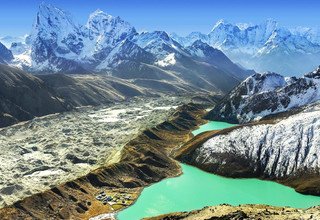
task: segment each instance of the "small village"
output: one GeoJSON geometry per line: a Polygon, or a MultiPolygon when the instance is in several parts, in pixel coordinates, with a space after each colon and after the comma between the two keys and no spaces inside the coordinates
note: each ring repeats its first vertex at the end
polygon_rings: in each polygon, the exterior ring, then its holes
{"type": "Polygon", "coordinates": [[[127,206],[131,205],[134,200],[135,197],[133,192],[123,191],[112,191],[108,192],[104,191],[101,191],[97,194],[95,198],[99,201],[104,205],[109,205],[113,210],[117,210],[127,206]]]}

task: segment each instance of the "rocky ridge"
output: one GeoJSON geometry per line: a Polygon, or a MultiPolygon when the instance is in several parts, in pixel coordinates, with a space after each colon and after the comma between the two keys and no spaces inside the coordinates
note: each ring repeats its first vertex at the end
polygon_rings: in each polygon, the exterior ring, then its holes
{"type": "Polygon", "coordinates": [[[177,158],[183,162],[199,167],[207,171],[221,175],[231,177],[251,177],[274,180],[292,187],[298,192],[307,194],[320,195],[319,182],[319,163],[317,155],[319,154],[318,148],[320,139],[317,134],[320,128],[319,119],[320,110],[319,103],[315,103],[297,110],[283,114],[271,116],[266,120],[237,126],[233,128],[217,131],[209,132],[198,136],[177,153],[177,158]]]}
{"type": "Polygon", "coordinates": [[[222,205],[209,207],[205,207],[202,209],[189,212],[180,212],[168,214],[163,215],[155,217],[147,218],[145,220],[194,220],[192,219],[203,220],[209,219],[218,220],[226,220],[255,219],[259,219],[263,220],[268,219],[282,220],[287,219],[300,219],[304,220],[311,219],[316,219],[320,217],[320,207],[314,207],[307,209],[299,209],[284,207],[275,207],[263,205],[248,205],[232,206],[224,204],[222,205]]]}
{"type": "Polygon", "coordinates": [[[314,71],[306,74],[302,77],[298,78],[294,77],[284,77],[275,73],[256,74],[249,77],[232,90],[214,109],[209,112],[206,118],[212,120],[219,120],[234,123],[244,123],[260,119],[268,115],[287,111],[316,101],[320,99],[320,83],[319,78],[320,68],[318,68],[314,71]]]}

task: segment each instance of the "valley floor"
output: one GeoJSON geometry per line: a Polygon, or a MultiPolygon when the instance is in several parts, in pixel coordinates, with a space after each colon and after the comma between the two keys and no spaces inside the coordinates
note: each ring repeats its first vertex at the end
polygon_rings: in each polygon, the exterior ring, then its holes
{"type": "Polygon", "coordinates": [[[117,162],[121,150],[123,146],[140,132],[146,129],[154,126],[166,120],[167,118],[177,106],[187,102],[187,98],[177,98],[164,97],[160,98],[137,98],[124,102],[107,106],[97,107],[87,107],[64,113],[51,115],[39,118],[12,126],[0,130],[0,148],[1,152],[0,159],[0,207],[11,204],[26,197],[51,188],[68,181],[84,175],[90,171],[104,165],[117,162]]]}

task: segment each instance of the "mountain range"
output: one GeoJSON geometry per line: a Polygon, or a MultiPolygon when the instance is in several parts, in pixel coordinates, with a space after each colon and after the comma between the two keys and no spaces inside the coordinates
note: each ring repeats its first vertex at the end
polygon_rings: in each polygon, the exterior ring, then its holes
{"type": "MultiPolygon", "coordinates": [[[[69,13],[49,4],[41,3],[31,33],[23,41],[11,43],[10,50],[14,57],[6,57],[5,62],[34,74],[67,73],[86,74],[99,73],[133,81],[137,85],[147,87],[159,87],[164,84],[179,84],[183,87],[189,87],[195,89],[225,93],[253,72],[246,70],[235,64],[222,52],[201,41],[197,41],[187,47],[183,46],[173,39],[165,31],[159,31],[138,33],[133,26],[119,17],[115,17],[98,10],[90,14],[88,21],[83,25],[77,24],[69,13]]],[[[8,37],[4,39],[7,45],[13,39],[8,37]]]]}
{"type": "Polygon", "coordinates": [[[215,48],[222,50],[230,59],[244,67],[260,72],[270,71],[279,73],[283,75],[298,75],[303,72],[307,72],[318,66],[318,61],[320,57],[320,33],[318,29],[306,28],[301,28],[289,29],[281,26],[275,21],[270,19],[260,24],[233,24],[224,20],[218,21],[207,35],[199,32],[193,32],[186,36],[182,37],[174,33],[170,36],[175,40],[184,46],[188,46],[199,39],[204,42],[215,48]]]}
{"type": "MultiPolygon", "coordinates": [[[[154,72],[162,72],[159,68],[166,71],[178,66],[188,59],[205,61],[212,60],[212,57],[205,57],[208,53],[203,53],[193,46],[199,45],[199,41],[213,48],[223,52],[215,55],[227,56],[239,66],[248,69],[253,69],[258,72],[272,71],[285,75],[297,75],[315,68],[320,57],[320,30],[300,27],[292,29],[282,27],[275,21],[270,19],[260,24],[233,24],[224,20],[219,20],[208,34],[193,32],[183,37],[174,33],[168,34],[164,31],[144,32],[140,33],[128,22],[122,19],[97,10],[90,15],[86,23],[82,25],[76,23],[70,14],[50,4],[42,3],[37,14],[30,34],[23,37],[4,37],[0,39],[4,46],[10,49],[15,57],[6,61],[25,70],[38,73],[48,73],[52,72],[75,73],[106,72],[110,73],[125,69],[135,72],[144,69],[154,72]]],[[[232,74],[239,78],[238,74],[242,74],[243,70],[232,68],[238,72],[232,74]]],[[[212,64],[220,69],[220,61],[212,64]]]]}

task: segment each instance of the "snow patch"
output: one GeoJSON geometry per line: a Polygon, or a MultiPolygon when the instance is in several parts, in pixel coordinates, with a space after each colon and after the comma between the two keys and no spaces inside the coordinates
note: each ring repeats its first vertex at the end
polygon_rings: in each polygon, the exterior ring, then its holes
{"type": "Polygon", "coordinates": [[[175,54],[173,53],[172,53],[168,55],[162,60],[160,60],[154,63],[157,65],[163,67],[171,66],[176,64],[175,54]]]}

